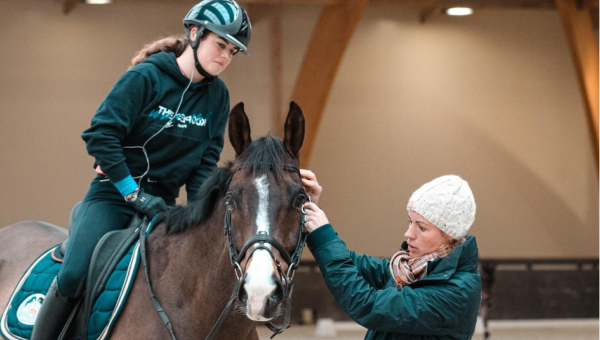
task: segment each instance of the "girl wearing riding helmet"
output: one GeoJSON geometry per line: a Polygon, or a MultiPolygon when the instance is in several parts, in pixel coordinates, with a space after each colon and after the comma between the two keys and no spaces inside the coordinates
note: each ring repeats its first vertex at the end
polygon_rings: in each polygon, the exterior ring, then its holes
{"type": "Polygon", "coordinates": [[[425,184],[413,193],[407,205],[408,228],[404,235],[407,240],[399,251],[388,260],[358,254],[349,250],[329,223],[324,212],[315,204],[322,190],[312,172],[302,169],[303,183],[313,202],[305,204],[306,218],[305,227],[309,233],[307,243],[320,268],[326,284],[340,306],[353,320],[368,329],[365,339],[411,340],[426,339],[469,339],[473,336],[481,300],[481,280],[477,271],[478,259],[478,250],[474,236],[466,234],[474,220],[476,207],[472,192],[467,182],[457,176],[449,175],[437,178],[425,184]]]}
{"type": "Polygon", "coordinates": [[[218,75],[225,70],[237,52],[248,53],[247,48],[251,35],[251,25],[246,12],[233,0],[205,0],[194,6],[183,20],[187,39],[167,38],[145,47],[132,62],[133,66],[121,76],[92,119],[91,127],[82,133],[89,154],[95,158],[94,166],[98,174],[73,218],[64,261],[57,277],[53,282],[38,314],[31,340],[57,339],[77,300],[84,291],[85,277],[93,250],[100,238],[108,232],[125,228],[136,212],[152,217],[174,203],[182,186],[186,185],[188,200],[195,200],[198,189],[216,166],[223,148],[224,136],[230,105],[227,87],[218,75]]]}

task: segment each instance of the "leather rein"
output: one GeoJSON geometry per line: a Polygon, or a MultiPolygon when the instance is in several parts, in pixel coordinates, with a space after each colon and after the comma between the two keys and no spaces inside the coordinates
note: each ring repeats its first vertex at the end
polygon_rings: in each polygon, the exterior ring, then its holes
{"type": "MultiPolygon", "coordinates": [[[[214,339],[229,313],[232,306],[237,299],[244,277],[244,272],[241,267],[240,263],[250,247],[255,246],[247,257],[249,261],[255,251],[260,249],[265,250],[269,253],[277,267],[284,289],[283,300],[286,304],[286,314],[282,326],[278,328],[272,322],[264,323],[273,333],[271,339],[289,328],[291,315],[291,296],[293,285],[293,277],[300,262],[301,256],[308,234],[304,228],[306,214],[303,206],[301,210],[301,217],[299,225],[299,238],[294,252],[290,255],[282,244],[266,232],[260,232],[245,242],[239,253],[235,249],[231,234],[231,212],[233,208],[227,200],[224,222],[224,233],[227,237],[231,264],[234,270],[237,280],[230,297],[226,305],[206,339],[210,340],[214,339]],[[282,268],[281,263],[267,245],[275,247],[288,266],[287,274],[282,268]]],[[[167,328],[173,340],[177,340],[173,331],[171,323],[159,302],[152,287],[148,273],[146,255],[146,228],[140,228],[140,254],[142,258],[146,280],[153,303],[161,319],[167,328]]],[[[285,165],[284,170],[299,173],[298,167],[285,165]]],[[[307,195],[309,202],[311,197],[307,195]]]]}

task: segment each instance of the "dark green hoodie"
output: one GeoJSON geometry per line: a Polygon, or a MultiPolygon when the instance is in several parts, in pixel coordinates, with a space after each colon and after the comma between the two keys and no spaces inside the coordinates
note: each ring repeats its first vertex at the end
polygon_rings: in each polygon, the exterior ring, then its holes
{"type": "Polygon", "coordinates": [[[224,134],[230,106],[228,91],[223,81],[218,78],[190,84],[190,80],[181,73],[174,54],[163,52],[151,56],[122,75],[92,118],[91,127],[82,133],[82,137],[86,143],[88,153],[95,158],[96,163],[114,184],[132,175],[135,180],[147,170],[147,161],[141,146],[145,146],[149,161],[149,170],[142,180],[153,185],[154,193],[170,201],[178,196],[180,187],[186,184],[188,199],[193,200],[200,186],[216,166],[224,143],[224,134]],[[176,113],[170,125],[157,134],[176,113]]]}

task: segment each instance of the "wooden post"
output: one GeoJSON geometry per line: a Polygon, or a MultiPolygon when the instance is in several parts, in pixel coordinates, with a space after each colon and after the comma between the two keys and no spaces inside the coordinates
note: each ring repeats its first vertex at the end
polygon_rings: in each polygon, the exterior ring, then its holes
{"type": "Polygon", "coordinates": [[[63,13],[66,15],[67,15],[72,11],[76,4],[78,0],[65,0],[63,9],[63,13]]]}
{"type": "Polygon", "coordinates": [[[272,123],[272,130],[276,136],[283,137],[282,106],[282,89],[283,85],[282,66],[282,29],[281,4],[276,4],[271,6],[271,68],[271,73],[272,101],[271,105],[272,123]]]}
{"type": "Polygon", "coordinates": [[[591,18],[588,10],[584,8],[578,8],[578,4],[577,0],[556,0],[556,6],[560,14],[561,19],[567,38],[572,57],[575,67],[580,90],[588,117],[593,144],[593,148],[595,156],[596,170],[598,175],[599,148],[599,54],[591,18]]]}
{"type": "Polygon", "coordinates": [[[442,10],[443,10],[443,7],[439,6],[430,6],[432,7],[428,7],[421,11],[420,16],[420,20],[419,20],[421,24],[424,24],[431,19],[436,16],[440,15],[442,10]]]}
{"type": "Polygon", "coordinates": [[[306,133],[301,155],[301,163],[303,167],[307,167],[310,159],[315,138],[323,111],[334,79],[348,43],[370,0],[351,0],[338,3],[324,8],[321,14],[308,47],[300,73],[297,79],[292,99],[300,105],[306,117],[306,133]]]}

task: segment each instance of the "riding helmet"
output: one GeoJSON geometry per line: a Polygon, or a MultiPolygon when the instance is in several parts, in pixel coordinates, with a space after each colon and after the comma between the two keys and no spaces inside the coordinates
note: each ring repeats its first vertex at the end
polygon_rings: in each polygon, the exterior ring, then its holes
{"type": "Polygon", "coordinates": [[[193,7],[186,16],[183,21],[189,40],[190,29],[194,26],[198,26],[201,30],[206,29],[218,35],[237,46],[243,54],[248,54],[247,47],[250,41],[251,35],[251,24],[248,16],[245,10],[240,7],[234,0],[204,0],[193,7]]]}

